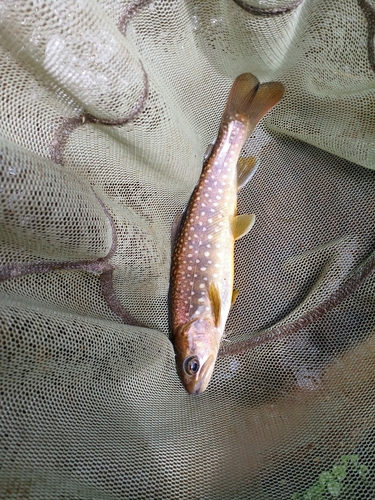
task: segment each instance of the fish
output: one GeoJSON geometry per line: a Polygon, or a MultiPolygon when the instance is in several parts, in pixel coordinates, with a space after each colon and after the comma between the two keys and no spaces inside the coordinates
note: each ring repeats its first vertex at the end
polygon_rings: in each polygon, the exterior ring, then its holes
{"type": "Polygon", "coordinates": [[[242,148],[260,120],[284,95],[284,86],[279,82],[260,83],[252,73],[245,73],[238,76],[232,85],[222,117],[217,138],[204,162],[200,177],[181,219],[174,243],[171,261],[169,296],[169,308],[171,339],[174,348],[177,371],[183,385],[188,393],[197,395],[205,391],[211,379],[230,310],[238,295],[238,290],[234,290],[234,242],[249,232],[255,221],[254,214],[237,215],[237,192],[253,175],[256,162],[254,158],[239,158],[242,148]]]}

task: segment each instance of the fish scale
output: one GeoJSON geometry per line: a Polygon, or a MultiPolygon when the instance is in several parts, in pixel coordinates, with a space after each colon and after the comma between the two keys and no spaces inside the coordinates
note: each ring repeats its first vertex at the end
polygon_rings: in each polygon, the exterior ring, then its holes
{"type": "Polygon", "coordinates": [[[217,139],[208,158],[204,164],[199,181],[192,194],[185,214],[181,223],[172,258],[169,298],[172,339],[175,348],[177,369],[186,390],[192,394],[199,394],[205,390],[211,378],[227,319],[233,299],[234,263],[234,241],[248,232],[254,221],[254,215],[236,216],[238,185],[243,185],[252,175],[254,159],[237,164],[242,147],[260,119],[283,96],[284,88],[279,82],[272,82],[260,85],[256,77],[248,73],[239,76],[233,84],[223,116],[217,139]]]}
{"type": "Polygon", "coordinates": [[[233,254],[234,241],[230,225],[231,219],[235,214],[237,202],[237,173],[236,166],[238,156],[246,139],[246,131],[244,125],[240,122],[233,122],[222,131],[209,159],[204,166],[200,180],[191,197],[188,210],[180,234],[179,242],[173,260],[174,277],[176,285],[174,291],[177,312],[175,320],[179,324],[183,324],[189,319],[202,313],[211,313],[211,305],[208,293],[209,282],[216,281],[221,284],[223,318],[229,309],[231,301],[234,276],[233,261],[226,256],[233,254]]]}

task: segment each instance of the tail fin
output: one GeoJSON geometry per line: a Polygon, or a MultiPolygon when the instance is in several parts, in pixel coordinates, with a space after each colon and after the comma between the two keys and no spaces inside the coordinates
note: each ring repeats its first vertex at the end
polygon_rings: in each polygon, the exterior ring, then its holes
{"type": "Polygon", "coordinates": [[[253,131],[260,120],[283,96],[285,90],[283,85],[278,82],[272,82],[261,84],[255,76],[249,73],[245,73],[237,77],[232,86],[228,99],[226,107],[223,114],[222,123],[235,120],[239,120],[247,124],[248,128],[249,134],[253,131]]]}

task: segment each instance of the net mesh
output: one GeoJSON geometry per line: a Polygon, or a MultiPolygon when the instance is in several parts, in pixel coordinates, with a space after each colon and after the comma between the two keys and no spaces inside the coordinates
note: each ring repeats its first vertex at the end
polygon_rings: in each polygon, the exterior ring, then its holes
{"type": "Polygon", "coordinates": [[[374,164],[375,68],[374,56],[375,6],[372,0],[323,1],[245,0],[25,1],[0,1],[0,242],[0,322],[0,498],[52,498],[107,499],[130,498],[290,499],[330,497],[372,499],[375,493],[374,427],[375,365],[374,309],[375,181],[374,164]],[[239,194],[239,213],[255,213],[258,219],[249,235],[235,244],[235,282],[241,293],[228,319],[226,334],[209,388],[200,396],[188,396],[177,377],[173,348],[168,338],[168,294],[172,221],[185,207],[199,176],[206,147],[215,138],[228,92],[236,75],[252,71],[261,81],[280,80],[286,87],[285,97],[261,123],[243,149],[244,156],[255,155],[261,160],[256,176],[239,194]]]}

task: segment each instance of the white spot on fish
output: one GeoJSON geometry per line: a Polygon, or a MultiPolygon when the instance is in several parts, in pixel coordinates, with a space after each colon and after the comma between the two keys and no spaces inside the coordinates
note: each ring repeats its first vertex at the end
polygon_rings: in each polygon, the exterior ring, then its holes
{"type": "Polygon", "coordinates": [[[212,234],[208,235],[208,239],[212,239],[212,235],[210,235],[212,234]]]}
{"type": "Polygon", "coordinates": [[[200,283],[199,286],[199,288],[204,288],[205,286],[205,284],[204,283],[200,283]]]}
{"type": "Polygon", "coordinates": [[[205,212],[203,210],[201,213],[201,216],[205,216],[205,212]]]}
{"type": "Polygon", "coordinates": [[[206,271],[207,269],[207,268],[203,266],[203,267],[200,268],[201,271],[206,271]]]}
{"type": "Polygon", "coordinates": [[[214,278],[217,278],[218,276],[217,272],[216,274],[215,272],[213,275],[214,278]]]}
{"type": "Polygon", "coordinates": [[[188,266],[187,268],[190,272],[192,270],[192,266],[188,266]]]}
{"type": "Polygon", "coordinates": [[[204,254],[205,257],[207,257],[211,254],[207,251],[205,251],[204,254]]]}
{"type": "Polygon", "coordinates": [[[201,261],[198,259],[196,259],[196,263],[199,263],[201,261]]]}
{"type": "Polygon", "coordinates": [[[189,258],[193,257],[192,256],[192,254],[190,253],[186,256],[189,258]]]}

